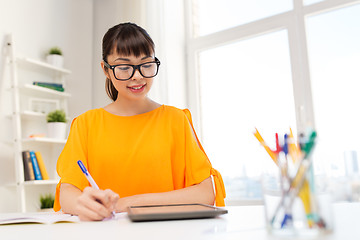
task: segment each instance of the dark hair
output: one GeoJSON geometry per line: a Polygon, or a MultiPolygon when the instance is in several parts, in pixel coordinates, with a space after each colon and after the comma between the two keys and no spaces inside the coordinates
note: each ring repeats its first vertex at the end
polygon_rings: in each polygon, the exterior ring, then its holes
{"type": "MultiPolygon", "coordinates": [[[[122,23],[114,26],[107,31],[103,38],[102,47],[102,56],[104,61],[107,61],[107,56],[111,54],[115,51],[119,54],[127,56],[134,55],[136,58],[143,54],[147,56],[151,56],[155,51],[155,46],[153,41],[149,35],[144,29],[137,25],[133,23],[127,22],[129,23],[122,23]]],[[[118,92],[113,85],[110,79],[107,78],[105,85],[107,95],[114,101],[117,99],[118,92]]]]}

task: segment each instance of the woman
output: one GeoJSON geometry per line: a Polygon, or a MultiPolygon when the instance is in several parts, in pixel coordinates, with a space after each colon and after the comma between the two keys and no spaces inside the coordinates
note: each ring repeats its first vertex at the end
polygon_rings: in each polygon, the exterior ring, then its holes
{"type": "Polygon", "coordinates": [[[195,203],[214,204],[215,199],[218,206],[223,206],[225,194],[223,183],[220,175],[212,166],[200,144],[193,129],[190,113],[187,109],[183,110],[153,102],[147,95],[158,72],[160,62],[155,56],[155,49],[153,41],[144,29],[132,23],[123,23],[112,27],[103,37],[103,59],[101,66],[106,77],[106,91],[113,102],[103,108],[90,110],[73,120],[68,140],[58,160],[57,167],[58,174],[61,178],[56,190],[55,211],[62,209],[64,212],[78,215],[81,220],[99,220],[109,217],[112,211],[120,212],[125,211],[128,206],[137,205],[188,203],[195,203]],[[89,187],[87,180],[77,165],[77,160],[82,160],[99,187],[106,190],[99,190],[89,187]],[[216,195],[214,193],[211,175],[214,179],[216,195]]]}

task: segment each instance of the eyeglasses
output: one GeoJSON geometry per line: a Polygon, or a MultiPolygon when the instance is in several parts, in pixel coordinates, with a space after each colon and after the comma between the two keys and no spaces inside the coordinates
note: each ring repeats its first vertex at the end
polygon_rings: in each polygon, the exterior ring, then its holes
{"type": "Polygon", "coordinates": [[[114,75],[116,79],[122,81],[126,81],[133,77],[134,74],[136,70],[139,70],[139,73],[145,78],[151,78],[156,76],[160,65],[160,61],[155,57],[155,61],[143,63],[138,65],[125,64],[111,65],[109,65],[104,59],[104,65],[109,68],[113,70],[114,75]]]}

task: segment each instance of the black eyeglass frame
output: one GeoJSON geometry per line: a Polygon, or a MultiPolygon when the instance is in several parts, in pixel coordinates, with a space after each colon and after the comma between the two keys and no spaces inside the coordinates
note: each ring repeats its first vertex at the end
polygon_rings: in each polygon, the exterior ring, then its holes
{"type": "Polygon", "coordinates": [[[138,65],[125,64],[111,65],[104,60],[103,59],[104,64],[107,68],[112,69],[113,73],[113,74],[115,78],[116,79],[120,81],[126,81],[132,78],[135,73],[136,70],[138,70],[141,75],[145,78],[150,78],[155,77],[158,73],[159,68],[160,64],[159,58],[155,57],[155,60],[150,62],[146,62],[138,65]],[[117,78],[115,72],[115,68],[118,66],[131,66],[133,69],[133,71],[130,77],[126,79],[121,79],[117,78]],[[141,66],[144,65],[148,64],[151,63],[156,63],[157,65],[157,69],[155,75],[148,77],[144,76],[140,69],[141,66]]]}

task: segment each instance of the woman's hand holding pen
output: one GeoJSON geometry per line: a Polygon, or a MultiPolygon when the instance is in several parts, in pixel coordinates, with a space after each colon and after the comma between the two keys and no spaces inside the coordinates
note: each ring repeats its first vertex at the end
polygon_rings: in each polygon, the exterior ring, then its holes
{"type": "Polygon", "coordinates": [[[89,221],[94,220],[101,220],[105,218],[109,218],[114,215],[116,209],[116,205],[119,199],[119,195],[115,193],[110,189],[104,190],[100,190],[99,187],[94,180],[81,160],[78,160],[77,163],[92,187],[86,187],[76,201],[76,210],[77,214],[81,220],[89,221]]]}
{"type": "Polygon", "coordinates": [[[86,187],[81,195],[77,198],[76,203],[76,210],[77,214],[82,221],[86,221],[103,220],[104,218],[108,218],[112,216],[112,212],[116,211],[116,205],[119,199],[119,195],[115,193],[109,189],[105,190],[101,190],[90,187],[86,187]]]}

